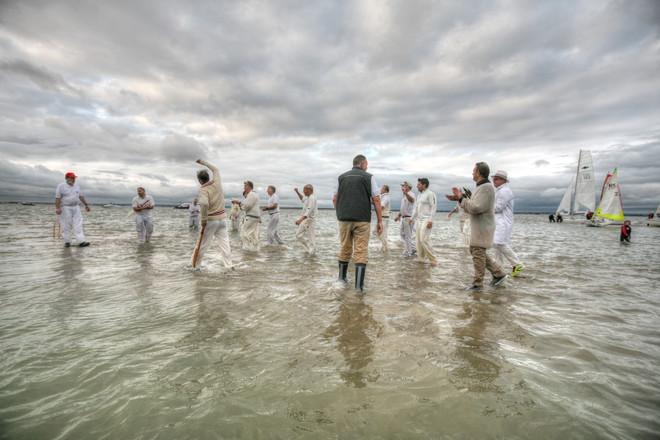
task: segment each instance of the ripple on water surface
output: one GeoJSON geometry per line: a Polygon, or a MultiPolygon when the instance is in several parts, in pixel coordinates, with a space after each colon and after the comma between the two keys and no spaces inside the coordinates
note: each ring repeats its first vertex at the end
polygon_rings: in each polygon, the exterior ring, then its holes
{"type": "Polygon", "coordinates": [[[0,205],[2,288],[3,318],[0,322],[0,430],[8,438],[336,438],[427,438],[445,435],[458,438],[550,438],[644,438],[658,435],[660,336],[656,323],[660,310],[660,272],[652,262],[660,260],[660,229],[635,228],[635,242],[629,247],[619,247],[616,230],[546,223],[544,216],[517,216],[513,244],[527,267],[520,278],[508,280],[505,288],[470,295],[462,289],[471,281],[471,259],[456,234],[459,225],[438,214],[432,236],[441,263],[435,269],[400,256],[397,224],[392,222],[389,234],[393,250],[384,256],[375,241],[371,243],[366,296],[357,296],[350,287],[336,282],[336,222],[331,211],[322,211],[318,223],[318,255],[307,258],[295,241],[293,222],[299,212],[283,210],[280,224],[285,246],[264,247],[257,253],[241,252],[237,234],[230,235],[235,269],[226,271],[212,248],[201,271],[190,271],[187,264],[196,236],[187,230],[186,212],[159,207],[152,244],[136,245],[134,227],[125,209],[95,209],[85,217],[91,247],[65,249],[52,236],[52,207],[0,205]]]}

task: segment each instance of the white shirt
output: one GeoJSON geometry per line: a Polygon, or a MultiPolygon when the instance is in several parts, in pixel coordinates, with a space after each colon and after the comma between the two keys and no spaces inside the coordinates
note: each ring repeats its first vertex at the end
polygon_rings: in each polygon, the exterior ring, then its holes
{"type": "Polygon", "coordinates": [[[271,208],[275,205],[277,205],[277,208],[270,210],[266,211],[270,214],[280,213],[279,204],[279,196],[275,193],[271,196],[270,196],[268,201],[267,208],[271,208]]]}
{"type": "Polygon", "coordinates": [[[66,206],[77,206],[80,202],[79,197],[83,195],[83,194],[78,184],[69,185],[69,184],[65,182],[61,183],[57,186],[55,197],[61,199],[61,205],[66,206]]]}
{"type": "Polygon", "coordinates": [[[311,194],[310,196],[305,196],[302,200],[303,206],[303,210],[302,215],[308,218],[314,219],[317,214],[317,201],[315,195],[311,194]]]}
{"type": "Polygon", "coordinates": [[[371,187],[372,197],[380,196],[380,188],[377,183],[375,178],[376,177],[372,175],[371,178],[371,187]]]}
{"type": "Polygon", "coordinates": [[[496,227],[494,238],[494,244],[509,244],[511,241],[512,230],[514,221],[514,195],[508,184],[503,184],[496,188],[495,195],[495,203],[494,208],[496,227]]]}
{"type": "Polygon", "coordinates": [[[415,195],[411,190],[406,194],[414,200],[411,202],[404,196],[402,199],[399,212],[402,217],[408,217],[412,216],[415,204],[416,199],[415,195]]]}
{"type": "Polygon", "coordinates": [[[152,210],[155,205],[153,198],[149,195],[145,195],[144,199],[138,196],[135,196],[132,201],[132,205],[134,208],[147,207],[149,208],[136,212],[137,215],[141,215],[146,217],[150,217],[152,210]]]}
{"type": "Polygon", "coordinates": [[[241,210],[245,211],[246,216],[254,217],[258,218],[260,217],[259,204],[259,197],[254,191],[250,191],[241,204],[241,210]]]}
{"type": "Polygon", "coordinates": [[[437,206],[437,202],[436,197],[434,193],[428,189],[427,189],[422,192],[419,195],[413,211],[413,220],[432,220],[433,215],[436,211],[437,206]]]}
{"type": "Polygon", "coordinates": [[[390,213],[390,197],[389,193],[382,193],[384,194],[380,194],[380,199],[382,212],[382,216],[385,217],[389,217],[390,213]]]}
{"type": "Polygon", "coordinates": [[[191,217],[199,217],[200,215],[200,209],[201,209],[199,204],[190,204],[189,209],[188,207],[189,211],[191,217]]]}

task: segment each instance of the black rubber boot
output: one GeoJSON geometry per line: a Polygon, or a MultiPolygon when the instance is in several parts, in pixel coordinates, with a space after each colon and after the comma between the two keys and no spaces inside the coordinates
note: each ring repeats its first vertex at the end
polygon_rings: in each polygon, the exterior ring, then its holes
{"type": "Polygon", "coordinates": [[[355,265],[356,272],[355,283],[355,289],[361,293],[365,292],[364,291],[364,282],[366,271],[366,264],[359,263],[355,265]]]}
{"type": "Polygon", "coordinates": [[[338,261],[339,272],[338,279],[340,281],[347,282],[347,278],[348,262],[338,261]]]}

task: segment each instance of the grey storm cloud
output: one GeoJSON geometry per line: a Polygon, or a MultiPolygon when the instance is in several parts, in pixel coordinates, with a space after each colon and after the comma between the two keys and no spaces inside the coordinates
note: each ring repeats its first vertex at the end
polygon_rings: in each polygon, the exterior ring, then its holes
{"type": "Polygon", "coordinates": [[[658,203],[660,181],[649,164],[660,163],[660,3],[655,0],[547,2],[481,0],[470,2],[440,1],[205,1],[186,3],[172,1],[52,2],[0,1],[0,151],[12,169],[0,176],[0,198],[21,199],[23,193],[52,192],[48,174],[74,167],[89,176],[90,193],[107,200],[128,198],[136,185],[145,185],[161,197],[177,201],[195,195],[196,158],[205,157],[220,165],[226,190],[231,197],[240,195],[242,181],[249,178],[260,187],[275,184],[285,203],[297,204],[292,188],[313,182],[321,201],[329,204],[338,174],[348,168],[354,154],[365,153],[378,180],[397,190],[400,180],[428,176],[435,191],[446,192],[453,184],[469,185],[472,165],[481,159],[511,174],[522,210],[551,210],[559,202],[580,148],[593,150],[598,179],[618,165],[627,205],[640,210],[658,203]],[[10,173],[30,173],[29,182],[13,187],[10,173]]]}
{"type": "Polygon", "coordinates": [[[161,147],[161,153],[166,160],[177,161],[194,161],[197,159],[206,157],[205,148],[196,140],[189,137],[176,134],[172,134],[165,137],[162,142],[161,147]]]}

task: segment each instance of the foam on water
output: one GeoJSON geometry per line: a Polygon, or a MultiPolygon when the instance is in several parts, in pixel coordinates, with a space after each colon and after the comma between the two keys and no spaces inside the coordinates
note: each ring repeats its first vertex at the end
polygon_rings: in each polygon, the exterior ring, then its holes
{"type": "Polygon", "coordinates": [[[231,239],[235,268],[226,271],[212,248],[201,271],[189,270],[189,258],[196,236],[187,230],[186,211],[157,208],[153,243],[137,246],[133,223],[124,210],[96,209],[85,218],[90,248],[65,248],[52,237],[53,207],[0,205],[3,248],[0,252],[2,319],[0,323],[0,437],[15,438],[336,438],[434,438],[444,435],[462,438],[642,438],[660,434],[658,365],[660,361],[660,288],[660,229],[634,228],[632,246],[619,246],[617,229],[547,223],[545,216],[517,216],[513,244],[527,266],[521,278],[508,280],[505,288],[470,294],[462,289],[472,280],[471,260],[458,235],[458,225],[437,214],[432,238],[441,263],[435,269],[401,257],[396,223],[390,224],[391,253],[383,256],[373,240],[367,274],[367,295],[360,296],[336,280],[337,227],[332,212],[322,211],[318,224],[318,256],[306,257],[293,238],[298,211],[283,210],[279,227],[286,246],[264,246],[259,253],[242,253],[236,234],[231,239]]]}

